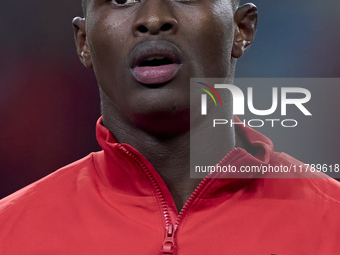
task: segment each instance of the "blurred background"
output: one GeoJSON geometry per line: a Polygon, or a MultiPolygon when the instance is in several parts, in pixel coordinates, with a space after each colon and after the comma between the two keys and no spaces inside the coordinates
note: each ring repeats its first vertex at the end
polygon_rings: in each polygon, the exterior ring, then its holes
{"type": "MultiPolygon", "coordinates": [[[[0,57],[1,61],[0,76],[0,198],[5,196],[33,182],[63,166],[85,156],[91,152],[100,150],[95,138],[95,124],[100,114],[99,94],[92,70],[86,69],[79,62],[73,41],[73,29],[71,23],[73,17],[82,15],[81,0],[72,1],[68,0],[51,1],[33,0],[3,0],[0,10],[0,57]]],[[[274,1],[262,0],[253,0],[259,9],[259,26],[255,41],[248,53],[238,61],[237,77],[282,78],[336,78],[340,76],[339,54],[340,34],[339,28],[340,22],[340,0],[278,0],[274,1]]],[[[305,162],[315,163],[315,155],[323,155],[322,159],[330,163],[337,163],[340,138],[337,133],[340,128],[337,111],[339,105],[337,97],[340,87],[334,86],[327,92],[332,99],[314,100],[316,107],[325,103],[333,110],[324,114],[323,119],[314,121],[332,127],[328,130],[312,127],[289,136],[284,133],[268,131],[267,135],[273,140],[278,151],[285,151],[305,162]]]]}

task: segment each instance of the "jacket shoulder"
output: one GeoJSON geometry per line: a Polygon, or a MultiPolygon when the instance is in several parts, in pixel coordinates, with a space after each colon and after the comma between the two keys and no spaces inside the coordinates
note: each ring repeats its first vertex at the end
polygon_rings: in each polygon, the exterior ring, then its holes
{"type": "Polygon", "coordinates": [[[285,182],[295,184],[291,186],[296,188],[296,190],[302,194],[314,194],[314,197],[325,202],[331,203],[336,206],[340,209],[340,182],[336,180],[324,173],[315,169],[312,170],[312,167],[304,163],[285,153],[273,152],[271,163],[277,165],[281,164],[287,166],[290,170],[285,181],[285,182]]]}
{"type": "Polygon", "coordinates": [[[12,217],[29,208],[39,207],[44,204],[53,202],[64,193],[65,196],[77,187],[74,186],[79,185],[79,181],[84,177],[91,175],[95,172],[93,165],[93,152],[87,156],[61,168],[54,172],[31,184],[0,200],[0,221],[8,216],[12,217]]]}

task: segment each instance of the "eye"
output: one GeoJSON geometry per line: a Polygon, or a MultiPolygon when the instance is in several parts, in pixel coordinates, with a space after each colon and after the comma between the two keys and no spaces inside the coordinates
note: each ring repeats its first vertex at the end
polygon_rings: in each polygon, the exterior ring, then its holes
{"type": "Polygon", "coordinates": [[[138,0],[112,0],[112,2],[118,5],[128,5],[132,4],[137,3],[140,1],[138,0]]]}

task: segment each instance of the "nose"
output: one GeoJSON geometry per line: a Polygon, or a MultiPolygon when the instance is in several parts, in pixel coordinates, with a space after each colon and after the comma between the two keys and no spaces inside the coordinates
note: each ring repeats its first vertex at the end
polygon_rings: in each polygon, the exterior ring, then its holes
{"type": "Polygon", "coordinates": [[[142,0],[142,1],[137,11],[137,15],[135,16],[135,20],[132,28],[134,36],[156,35],[160,34],[165,35],[176,34],[178,27],[178,23],[174,15],[173,9],[169,0],[142,0]]]}

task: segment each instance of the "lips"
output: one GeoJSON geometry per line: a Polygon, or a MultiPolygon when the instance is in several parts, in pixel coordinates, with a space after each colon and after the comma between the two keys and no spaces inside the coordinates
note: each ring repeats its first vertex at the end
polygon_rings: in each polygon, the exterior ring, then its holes
{"type": "Polygon", "coordinates": [[[176,46],[171,43],[167,41],[147,41],[140,44],[133,48],[129,55],[130,57],[130,66],[132,73],[133,77],[139,82],[145,84],[160,84],[165,83],[173,79],[177,73],[181,66],[182,61],[181,56],[181,52],[176,46]]]}

